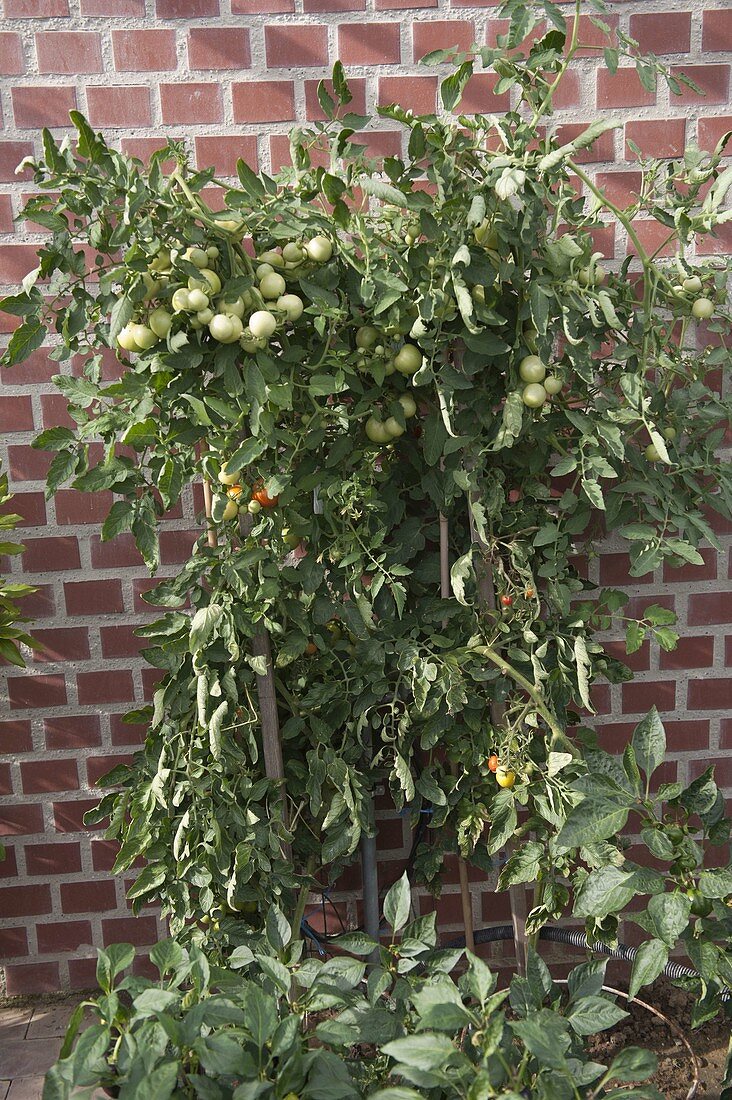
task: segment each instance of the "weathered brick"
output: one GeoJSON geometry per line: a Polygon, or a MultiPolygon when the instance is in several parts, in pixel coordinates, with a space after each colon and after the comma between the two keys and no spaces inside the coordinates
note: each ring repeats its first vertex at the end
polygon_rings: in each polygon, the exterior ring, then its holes
{"type": "Polygon", "coordinates": [[[343,23],[338,30],[338,57],[346,65],[397,64],[401,59],[400,28],[398,23],[368,22],[370,23],[343,23]]]}
{"type": "Polygon", "coordinates": [[[87,91],[88,117],[92,126],[108,129],[118,129],[129,126],[150,126],[152,121],[150,95],[150,89],[145,86],[133,86],[128,84],[114,87],[89,87],[87,91]]]}
{"type": "Polygon", "coordinates": [[[194,27],[188,31],[188,58],[191,69],[218,70],[250,68],[251,64],[251,55],[249,29],[245,27],[225,26],[227,27],[194,27]]]}
{"type": "Polygon", "coordinates": [[[81,852],[79,842],[62,842],[58,843],[26,844],[24,847],[27,871],[29,875],[41,875],[41,876],[76,873],[82,871],[81,852]]]}
{"type": "Polygon", "coordinates": [[[67,698],[64,674],[16,675],[8,678],[8,694],[11,708],[34,708],[53,707],[66,704],[67,698]]]}
{"type": "Polygon", "coordinates": [[[31,129],[36,131],[44,127],[57,128],[69,126],[69,111],[78,108],[75,88],[62,86],[29,86],[11,88],[11,97],[15,122],[19,129],[31,129]]]}
{"type": "Polygon", "coordinates": [[[83,705],[91,705],[132,701],[134,697],[132,674],[129,670],[109,669],[111,670],[79,673],[76,678],[79,703],[83,705]]]}
{"type": "Polygon", "coordinates": [[[46,746],[50,749],[60,749],[83,748],[94,746],[101,744],[101,737],[100,720],[98,715],[62,715],[44,719],[44,727],[46,746]]]}
{"type": "Polygon", "coordinates": [[[295,119],[294,85],[292,81],[255,81],[232,84],[233,114],[235,122],[257,123],[266,122],[290,121],[295,119]]]}
{"type": "Polygon", "coordinates": [[[103,72],[103,67],[100,34],[78,31],[50,31],[35,34],[35,41],[38,70],[41,74],[65,74],[72,75],[103,72]]]}
{"type": "Polygon", "coordinates": [[[83,946],[92,946],[92,937],[91,922],[82,920],[72,921],[41,923],[36,926],[37,939],[39,951],[45,953],[53,953],[72,952],[83,946]]]}
{"type": "MultiPolygon", "coordinates": [[[[237,177],[236,165],[238,160],[242,158],[253,170],[258,171],[257,140],[253,134],[235,137],[196,137],[195,144],[196,162],[199,168],[214,167],[218,177],[237,177]]],[[[170,536],[172,532],[165,532],[164,535],[170,536]]]]}
{"type": "Polygon", "coordinates": [[[728,8],[704,10],[702,14],[702,51],[711,53],[732,51],[732,9],[728,8]]]}
{"type": "Polygon", "coordinates": [[[117,580],[93,580],[64,583],[64,595],[67,613],[73,615],[115,614],[124,611],[124,605],[121,582],[117,580]]]}
{"type": "Polygon", "coordinates": [[[215,123],[223,121],[223,109],[220,85],[213,83],[196,83],[191,82],[178,84],[161,84],[159,90],[163,123],[168,124],[188,124],[215,123]]]}
{"type": "Polygon", "coordinates": [[[72,759],[62,760],[37,760],[22,762],[21,767],[22,790],[26,794],[32,794],[76,790],[80,786],[76,761],[72,759]]]}
{"type": "Polygon", "coordinates": [[[380,77],[378,84],[378,101],[380,105],[389,105],[395,103],[418,114],[432,113],[436,108],[437,78],[432,76],[404,77],[380,77]]]}
{"type": "Polygon", "coordinates": [[[661,158],[670,158],[682,156],[685,146],[686,121],[682,118],[675,119],[647,120],[628,122],[625,127],[626,147],[626,158],[631,159],[633,155],[627,143],[632,140],[645,155],[661,158]]]}
{"type": "Polygon", "coordinates": [[[683,84],[679,95],[671,94],[671,101],[672,105],[687,104],[695,107],[699,110],[706,110],[708,105],[719,104],[729,103],[730,74],[730,66],[725,64],[716,65],[687,65],[672,67],[671,72],[677,78],[683,74],[692,80],[703,91],[703,98],[694,90],[683,84]]]}
{"type": "Polygon", "coordinates": [[[629,27],[631,36],[638,41],[641,52],[659,54],[688,52],[690,48],[691,26],[691,11],[667,11],[655,13],[644,13],[631,15],[629,27]]]}
{"type": "Polygon", "coordinates": [[[5,967],[6,991],[9,996],[25,996],[31,993],[43,994],[57,992],[60,986],[59,966],[57,962],[37,962],[26,964],[12,964],[5,967]]]}
{"type": "Polygon", "coordinates": [[[0,36],[0,75],[9,76],[22,74],[25,70],[25,64],[23,55],[22,40],[20,35],[14,32],[2,32],[0,36]]]}
{"type": "Polygon", "coordinates": [[[112,39],[115,68],[119,71],[139,72],[144,71],[161,71],[174,70],[177,66],[177,59],[175,35],[174,30],[149,28],[144,30],[113,30],[112,39]]]}
{"type": "Polygon", "coordinates": [[[305,26],[296,26],[282,23],[266,25],[264,30],[267,65],[273,68],[281,68],[323,66],[328,64],[328,40],[326,27],[313,25],[305,26]]]}

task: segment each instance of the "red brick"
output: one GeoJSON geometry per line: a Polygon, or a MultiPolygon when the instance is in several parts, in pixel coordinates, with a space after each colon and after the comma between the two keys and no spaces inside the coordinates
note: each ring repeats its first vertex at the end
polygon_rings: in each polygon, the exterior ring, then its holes
{"type": "Polygon", "coordinates": [[[713,662],[714,638],[710,636],[704,637],[688,637],[682,634],[675,650],[669,652],[661,651],[660,658],[660,669],[677,669],[682,670],[711,667],[713,662]]]}
{"type": "Polygon", "coordinates": [[[80,569],[79,545],[75,536],[48,536],[43,538],[24,540],[24,551],[22,557],[24,571],[33,573],[50,571],[49,567],[56,571],[67,569],[80,569]]]}
{"type": "Polygon", "coordinates": [[[400,36],[400,24],[393,22],[385,23],[372,22],[368,23],[344,23],[338,29],[338,56],[345,65],[365,65],[399,63],[401,59],[400,36]]]}
{"type": "Polygon", "coordinates": [[[666,12],[630,15],[630,36],[638,41],[642,53],[652,52],[658,55],[689,52],[690,46],[691,22],[691,12],[686,11],[666,12]]]}
{"type": "Polygon", "coordinates": [[[720,678],[706,678],[690,681],[688,685],[688,700],[687,704],[689,710],[715,710],[719,709],[728,710],[732,699],[732,677],[720,678]]]}
{"type": "Polygon", "coordinates": [[[42,833],[44,828],[42,808],[40,804],[30,804],[19,806],[12,806],[8,805],[0,806],[0,836],[5,836],[42,833]]]}
{"type": "Polygon", "coordinates": [[[137,917],[111,918],[102,920],[102,938],[105,946],[115,943],[125,942],[140,946],[154,945],[159,940],[159,935],[156,918],[152,916],[139,916],[137,917]]]}
{"type": "MultiPolygon", "coordinates": [[[[8,433],[33,430],[33,412],[30,397],[20,396],[3,396],[0,400],[0,431],[8,433]]],[[[3,279],[3,282],[10,283],[20,281],[15,279],[3,279]]]]}
{"type": "Polygon", "coordinates": [[[38,69],[41,74],[62,74],[73,75],[103,72],[101,46],[101,38],[99,34],[79,31],[63,32],[43,32],[35,34],[36,53],[38,61],[38,69]]]}
{"type": "Polygon", "coordinates": [[[629,578],[630,559],[628,553],[607,553],[600,556],[599,574],[600,584],[609,585],[648,584],[653,582],[653,574],[637,578],[629,578]]]}
{"type": "Polygon", "coordinates": [[[14,120],[18,128],[37,130],[43,127],[60,128],[70,126],[69,112],[77,107],[76,91],[73,87],[59,86],[50,87],[33,86],[11,88],[14,120]]]}
{"type": "Polygon", "coordinates": [[[44,953],[70,952],[75,951],[84,946],[92,946],[92,933],[90,921],[78,920],[35,925],[36,929],[39,952],[44,953]]]}
{"type": "Polygon", "coordinates": [[[111,703],[132,701],[134,697],[132,674],[129,670],[114,670],[110,669],[105,671],[81,673],[77,674],[77,685],[78,697],[80,705],[93,705],[103,703],[111,703]]]}
{"type": "Polygon", "coordinates": [[[40,481],[45,482],[52,455],[47,452],[35,450],[30,445],[8,446],[8,468],[12,482],[16,485],[21,482],[30,481],[40,481]]]}
{"type": "Polygon", "coordinates": [[[52,585],[37,585],[33,593],[23,598],[22,606],[24,613],[34,620],[53,617],[56,610],[52,585]]]}
{"type": "Polygon", "coordinates": [[[119,849],[119,845],[116,841],[96,840],[91,842],[92,866],[95,871],[111,871],[114,865],[119,849]]]}
{"type": "Polygon", "coordinates": [[[137,549],[132,535],[125,533],[108,542],[102,542],[99,536],[93,536],[91,542],[91,562],[94,569],[139,567],[143,561],[137,549]]]}
{"type": "Polygon", "coordinates": [[[219,137],[195,137],[196,165],[201,169],[213,166],[218,177],[236,177],[237,173],[236,165],[238,159],[243,159],[254,171],[258,171],[257,140],[255,135],[233,137],[229,136],[219,137]]]}
{"type": "Polygon", "coordinates": [[[303,0],[303,12],[308,13],[339,12],[365,11],[365,0],[303,0]]]}
{"type": "MultiPolygon", "coordinates": [[[[633,220],[633,228],[643,248],[649,253],[661,256],[675,255],[676,250],[673,238],[668,228],[653,218],[633,220]]],[[[638,254],[634,241],[628,239],[626,252],[631,255],[638,254]]]]}
{"type": "Polygon", "coordinates": [[[718,65],[688,65],[672,67],[672,74],[677,77],[682,74],[687,76],[702,89],[705,97],[701,98],[697,92],[682,84],[680,95],[671,94],[670,101],[673,106],[681,103],[696,105],[701,111],[711,104],[726,104],[729,99],[730,71],[729,65],[718,65]]]}
{"type": "Polygon", "coordinates": [[[612,202],[624,209],[636,203],[642,184],[642,173],[634,171],[613,171],[597,173],[595,177],[595,183],[612,202]]]}
{"type": "Polygon", "coordinates": [[[285,13],[294,12],[294,0],[231,0],[231,8],[232,14],[246,14],[257,15],[273,13],[285,13]]]}
{"type": "Polygon", "coordinates": [[[732,9],[718,9],[704,10],[702,15],[703,23],[702,49],[705,53],[723,52],[732,51],[732,9]]]}
{"type": "MultiPolygon", "coordinates": [[[[317,95],[318,80],[306,80],[304,84],[305,90],[305,98],[306,120],[311,121],[323,121],[326,117],[321,108],[317,95]]],[[[345,108],[346,111],[362,114],[366,114],[366,79],[349,78],[348,83],[353,99],[345,108]]],[[[330,79],[323,82],[330,95],[333,96],[333,88],[330,79]]]]}
{"type": "Polygon", "coordinates": [[[81,16],[85,15],[98,17],[111,16],[119,17],[128,15],[133,16],[145,16],[145,0],[81,0],[81,16]]]}
{"type": "Polygon", "coordinates": [[[661,712],[674,712],[676,697],[676,685],[674,681],[648,681],[642,682],[638,681],[622,684],[622,705],[623,713],[646,713],[651,705],[655,705],[661,712]]]}
{"type": "Polygon", "coordinates": [[[25,70],[21,36],[16,33],[9,32],[0,34],[0,75],[21,75],[25,70]]]}
{"type": "Polygon", "coordinates": [[[129,126],[150,126],[152,122],[150,90],[147,86],[135,86],[127,84],[122,86],[104,87],[87,87],[88,119],[92,126],[110,129],[117,129],[129,126]]]}
{"type": "Polygon", "coordinates": [[[146,640],[135,636],[135,626],[100,627],[100,635],[102,654],[105,658],[135,657],[139,655],[140,649],[148,645],[146,640]]]}
{"type": "Polygon", "coordinates": [[[42,645],[42,649],[34,651],[34,662],[80,661],[88,660],[90,656],[89,640],[87,628],[79,628],[59,628],[44,630],[34,630],[34,637],[42,645]]]}
{"type": "Polygon", "coordinates": [[[29,954],[28,948],[27,935],[25,928],[5,928],[0,931],[0,957],[7,959],[26,956],[29,954]]]}
{"type": "Polygon", "coordinates": [[[378,85],[378,104],[383,105],[398,104],[404,108],[412,111],[416,114],[426,114],[435,112],[436,102],[437,78],[430,76],[418,77],[380,77],[378,85]]]}
{"type": "Polygon", "coordinates": [[[717,578],[717,555],[715,550],[711,548],[703,548],[699,551],[704,560],[704,565],[685,564],[676,568],[672,567],[668,562],[664,562],[663,577],[664,581],[675,583],[695,582],[705,580],[713,580],[717,578]]]}
{"type": "Polygon", "coordinates": [[[82,748],[94,746],[101,744],[100,720],[98,715],[79,715],[69,716],[65,715],[44,719],[44,727],[46,746],[50,749],[63,749],[82,748]]]}
{"type": "MultiPolygon", "coordinates": [[[[581,15],[580,19],[578,39],[581,44],[577,51],[575,56],[597,58],[598,54],[597,48],[603,49],[608,46],[616,45],[617,41],[614,31],[618,25],[618,15],[604,15],[602,21],[612,29],[608,37],[602,29],[596,26],[587,15],[581,15]]],[[[567,43],[569,43],[573,30],[574,18],[567,18],[567,43]]]]}
{"type": "Polygon", "coordinates": [[[111,744],[115,746],[128,745],[139,745],[143,742],[146,731],[146,726],[141,724],[126,723],[122,721],[123,715],[110,715],[110,734],[111,744]]]}
{"type": "Polygon", "coordinates": [[[249,31],[246,27],[225,26],[227,27],[203,27],[191,28],[188,33],[188,54],[190,69],[219,70],[251,68],[251,55],[249,31]]]}
{"type": "Polygon", "coordinates": [[[41,675],[19,675],[8,678],[8,692],[11,708],[15,709],[31,707],[36,708],[64,705],[67,701],[65,681],[63,674],[45,674],[41,675]]]}
{"type": "Polygon", "coordinates": [[[664,720],[664,726],[666,734],[668,750],[673,753],[677,752],[705,750],[708,748],[710,739],[708,720],[694,719],[696,720],[664,720]]]}
{"type": "Polygon", "coordinates": [[[123,754],[111,755],[109,755],[87,758],[87,770],[88,784],[90,788],[95,787],[100,779],[104,777],[116,767],[121,764],[129,764],[132,760],[132,756],[128,754],[123,754]]]}
{"type": "Polygon", "coordinates": [[[95,580],[64,583],[64,594],[67,613],[71,615],[92,615],[121,613],[124,609],[121,581],[110,579],[108,580],[95,580]]]}
{"type": "Polygon", "coordinates": [[[69,15],[68,0],[5,0],[4,7],[5,18],[46,18],[58,16],[64,17],[69,15]]]}
{"type": "Polygon", "coordinates": [[[0,282],[9,284],[14,283],[20,283],[25,276],[38,265],[36,245],[23,244],[5,244],[0,249],[0,282]]]}
{"type": "Polygon", "coordinates": [[[625,156],[629,159],[634,155],[627,144],[629,140],[633,141],[645,155],[662,158],[674,158],[682,155],[685,147],[686,123],[684,119],[667,119],[663,120],[655,120],[628,122],[625,127],[626,147],[625,156]]]}
{"type": "Polygon", "coordinates": [[[414,22],[412,27],[413,33],[413,60],[417,62],[428,53],[438,49],[448,49],[454,47],[462,51],[468,51],[476,40],[475,29],[472,21],[460,20],[435,20],[437,21],[414,22]]]}
{"type": "Polygon", "coordinates": [[[200,18],[218,15],[220,10],[219,0],[156,0],[156,14],[158,18],[180,19],[200,18]]]}
{"type": "Polygon", "coordinates": [[[103,522],[109,512],[112,502],[112,496],[110,492],[83,493],[73,489],[63,489],[58,491],[55,497],[55,504],[57,521],[60,525],[99,524],[103,522]]]}
{"type": "Polygon", "coordinates": [[[15,493],[10,503],[0,508],[0,513],[4,514],[8,512],[19,514],[22,518],[18,527],[33,527],[44,526],[46,522],[46,516],[45,501],[43,493],[29,492],[27,493],[15,493]]]}
{"type": "Polygon", "coordinates": [[[162,679],[164,674],[162,670],[154,668],[143,668],[141,675],[143,687],[143,697],[146,702],[151,702],[153,694],[158,685],[162,679]]]}
{"type": "Polygon", "coordinates": [[[506,92],[500,95],[495,95],[495,87],[498,82],[499,78],[496,74],[486,73],[476,73],[469,80],[465,88],[458,110],[464,114],[486,114],[499,113],[510,108],[510,93],[506,92]]]}
{"type": "MultiPolygon", "coordinates": [[[[614,131],[607,131],[598,138],[589,148],[577,151],[574,158],[577,163],[591,163],[609,161],[613,161],[615,157],[614,131]]],[[[572,141],[587,129],[587,123],[562,124],[557,128],[556,136],[560,145],[572,141]]]]}
{"type": "Polygon", "coordinates": [[[9,918],[41,915],[52,912],[52,904],[49,884],[35,884],[33,885],[18,885],[0,889],[0,911],[5,919],[9,918]]]}
{"type": "Polygon", "coordinates": [[[613,641],[604,643],[604,647],[607,652],[635,672],[648,670],[650,667],[650,646],[648,642],[644,642],[642,646],[634,653],[630,654],[626,653],[625,641],[613,641]]]}
{"type": "Polygon", "coordinates": [[[11,775],[10,763],[0,763],[0,795],[13,795],[13,785],[11,775]]]}
{"type": "Polygon", "coordinates": [[[63,883],[60,887],[62,913],[69,914],[99,912],[104,912],[116,909],[116,893],[114,881],[109,880],[63,883]]]}
{"type": "Polygon", "coordinates": [[[115,68],[119,71],[139,72],[144,71],[162,71],[175,70],[177,66],[175,31],[171,29],[148,29],[144,30],[113,30],[112,35],[115,68]]]}
{"type": "Polygon", "coordinates": [[[98,830],[104,828],[104,823],[89,825],[83,822],[84,814],[98,805],[98,798],[69,800],[53,803],[54,826],[56,831],[61,833],[78,832],[83,832],[91,830],[98,830]]]}
{"type": "Polygon", "coordinates": [[[26,761],[21,764],[21,773],[23,793],[30,794],[75,790],[79,788],[78,771],[76,761],[72,759],[63,760],[42,760],[26,761]]]}
{"type": "Polygon", "coordinates": [[[17,964],[5,966],[6,992],[9,996],[23,996],[33,993],[55,993],[61,988],[58,962],[45,962],[43,963],[17,964]]]}
{"type": "Polygon", "coordinates": [[[691,626],[723,624],[732,622],[732,591],[711,593],[693,593],[689,596],[687,622],[691,626]]]}
{"type": "Polygon", "coordinates": [[[721,731],[720,738],[720,747],[724,749],[728,749],[732,748],[732,718],[726,718],[721,720],[720,727],[721,731]]]}
{"type": "Polygon", "coordinates": [[[220,85],[213,83],[161,84],[159,88],[163,124],[190,124],[215,123],[223,121],[223,112],[220,85]]]}
{"type": "Polygon", "coordinates": [[[0,141],[0,182],[15,182],[19,179],[29,179],[31,175],[31,170],[27,168],[21,176],[16,176],[15,169],[25,157],[33,155],[33,146],[31,142],[19,141],[0,141]]]}
{"type": "MultiPolygon", "coordinates": [[[[699,143],[701,148],[708,151],[713,151],[722,138],[732,127],[732,116],[724,116],[710,117],[706,116],[699,119],[697,126],[699,143]]],[[[724,156],[732,156],[732,142],[728,142],[724,152],[724,156]]]]}
{"type": "Polygon", "coordinates": [[[33,751],[33,744],[30,720],[10,720],[0,721],[0,743],[3,753],[14,754],[33,751]]]}
{"type": "Polygon", "coordinates": [[[298,67],[326,66],[328,62],[328,44],[327,27],[318,25],[300,26],[281,24],[275,25],[269,24],[264,28],[267,65],[271,68],[283,67],[287,68],[298,67]]]}
{"type": "Polygon", "coordinates": [[[82,871],[81,852],[79,842],[62,842],[55,844],[25,844],[25,854],[27,871],[28,875],[51,875],[76,873],[82,871]]]}
{"type": "Polygon", "coordinates": [[[60,393],[41,394],[42,423],[44,428],[60,426],[67,427],[74,429],[76,425],[68,413],[68,402],[60,393]]]}
{"type": "MultiPolygon", "coordinates": [[[[414,8],[415,4],[415,0],[375,0],[375,11],[390,10],[397,10],[414,8]]],[[[420,0],[419,7],[421,9],[437,8],[438,4],[438,0],[420,0]]]]}
{"type": "Polygon", "coordinates": [[[649,91],[643,87],[634,67],[624,67],[618,69],[614,75],[608,69],[599,69],[596,75],[596,103],[599,108],[632,107],[656,104],[656,93],[649,91]]]}
{"type": "Polygon", "coordinates": [[[256,81],[232,84],[233,116],[235,122],[259,123],[264,122],[291,121],[295,118],[294,85],[292,81],[256,81]]]}
{"type": "Polygon", "coordinates": [[[714,767],[714,777],[718,785],[722,787],[732,787],[732,758],[727,757],[723,759],[715,758],[694,759],[690,760],[689,765],[690,777],[695,778],[702,774],[710,764],[714,767]]]}
{"type": "Polygon", "coordinates": [[[624,609],[624,614],[631,618],[642,618],[645,612],[648,607],[656,604],[671,610],[675,610],[675,598],[671,596],[644,595],[632,597],[628,602],[624,609]]]}
{"type": "Polygon", "coordinates": [[[9,234],[14,232],[15,225],[13,218],[12,200],[10,194],[6,195],[0,195],[0,232],[9,234]]]}

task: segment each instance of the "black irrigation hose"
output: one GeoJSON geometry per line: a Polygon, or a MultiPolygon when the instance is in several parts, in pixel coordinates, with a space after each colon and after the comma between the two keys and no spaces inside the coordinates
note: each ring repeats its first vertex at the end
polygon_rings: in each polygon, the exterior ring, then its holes
{"type": "MultiPolygon", "coordinates": [[[[636,958],[638,948],[619,943],[615,948],[600,941],[589,943],[586,933],[576,929],[546,925],[539,931],[539,939],[591,950],[615,959],[631,962],[636,958]]],[[[510,940],[514,940],[514,930],[511,923],[477,930],[474,934],[476,944],[510,940]]],[[[663,975],[672,979],[687,977],[699,977],[698,971],[674,962],[669,962],[664,968],[663,975]]],[[[465,945],[465,937],[458,937],[448,942],[447,947],[459,947],[465,945]]],[[[725,987],[722,993],[722,1000],[729,1001],[732,997],[732,989],[725,987]]]]}

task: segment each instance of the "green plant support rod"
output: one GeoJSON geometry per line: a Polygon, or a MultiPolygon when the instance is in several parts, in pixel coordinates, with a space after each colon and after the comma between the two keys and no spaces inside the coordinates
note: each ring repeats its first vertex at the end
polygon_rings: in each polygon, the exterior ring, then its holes
{"type": "MultiPolygon", "coordinates": [[[[509,887],[509,900],[513,930],[518,974],[525,975],[527,967],[529,942],[526,930],[527,909],[525,887],[521,884],[509,887]]],[[[472,508],[468,505],[468,517],[471,540],[479,546],[482,552],[481,562],[476,571],[479,603],[487,610],[495,611],[497,607],[496,595],[489,560],[490,551],[487,545],[482,539],[475,524],[472,508]]],[[[500,726],[504,716],[504,708],[502,703],[494,698],[491,702],[491,720],[494,727],[500,726]]]]}
{"type": "MultiPolygon", "coordinates": [[[[458,869],[466,948],[473,953],[475,952],[474,926],[467,864],[464,858],[458,852],[458,869]]],[[[440,591],[442,599],[450,599],[451,589],[449,559],[449,540],[448,521],[446,516],[440,511],[439,518],[440,544],[440,591]]],[[[457,766],[451,762],[451,773],[457,776],[457,766]]]]}

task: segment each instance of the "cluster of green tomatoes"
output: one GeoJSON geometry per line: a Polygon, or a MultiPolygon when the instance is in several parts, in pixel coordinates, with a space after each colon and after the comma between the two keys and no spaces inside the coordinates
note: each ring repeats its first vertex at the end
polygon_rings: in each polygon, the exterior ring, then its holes
{"type": "Polygon", "coordinates": [[[524,357],[519,364],[519,378],[526,384],[521,393],[522,401],[527,407],[535,409],[540,408],[553,396],[559,393],[563,387],[563,380],[555,374],[548,373],[546,365],[538,355],[531,354],[524,357]]]}
{"type": "Polygon", "coordinates": [[[306,307],[299,295],[287,291],[286,275],[294,276],[302,266],[326,263],[333,255],[333,243],[324,236],[317,236],[305,243],[289,242],[282,247],[269,250],[256,259],[256,285],[238,294],[227,289],[216,269],[219,250],[217,246],[187,248],[183,251],[161,249],[143,274],[145,303],[157,302],[144,319],[129,322],[118,334],[117,343],[123,350],[139,353],[150,349],[162,340],[167,340],[173,328],[194,331],[207,330],[213,340],[223,344],[239,343],[244,351],[251,353],[266,346],[267,342],[283,324],[297,322],[306,307]],[[198,270],[194,276],[186,273],[178,263],[179,259],[198,270]]]}

